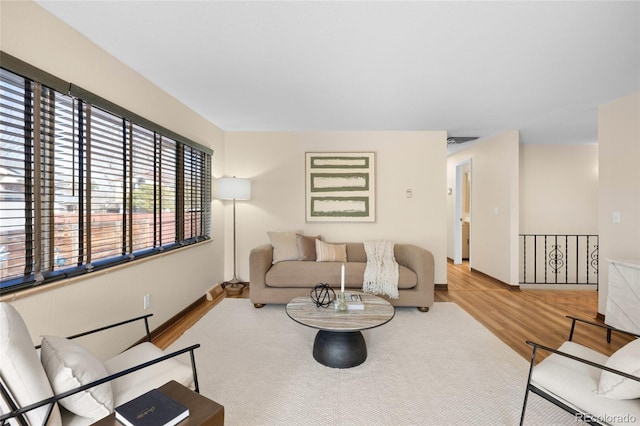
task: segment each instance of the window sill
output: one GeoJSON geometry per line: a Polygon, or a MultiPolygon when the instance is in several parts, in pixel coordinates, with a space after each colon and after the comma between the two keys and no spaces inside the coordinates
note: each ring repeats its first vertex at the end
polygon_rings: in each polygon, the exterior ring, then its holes
{"type": "Polygon", "coordinates": [[[119,265],[88,273],[75,277],[63,279],[49,283],[36,286],[0,296],[0,302],[10,302],[25,298],[83,281],[97,276],[109,274],[127,268],[138,266],[145,262],[155,260],[206,244],[212,243],[214,239],[210,239],[179,248],[168,251],[166,253],[156,254],[152,256],[145,257],[119,265]]]}

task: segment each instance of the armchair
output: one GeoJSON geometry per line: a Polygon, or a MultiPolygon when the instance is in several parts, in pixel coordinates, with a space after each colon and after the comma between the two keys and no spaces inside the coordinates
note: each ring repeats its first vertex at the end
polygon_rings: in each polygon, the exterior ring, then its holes
{"type": "Polygon", "coordinates": [[[148,322],[149,314],[65,338],[52,336],[43,336],[42,344],[35,347],[25,323],[15,308],[7,302],[0,302],[0,425],[88,425],[111,413],[115,407],[171,380],[176,381],[199,392],[194,352],[200,345],[196,344],[171,353],[166,353],[151,342],[148,322]],[[134,322],[144,322],[147,340],[128,349],[103,363],[73,340],[77,338],[134,322]],[[186,353],[190,355],[190,366],[175,358],[186,353]]]}
{"type": "Polygon", "coordinates": [[[533,348],[526,390],[519,424],[523,426],[529,393],[533,392],[548,401],[574,415],[576,419],[593,425],[608,424],[624,424],[635,423],[640,420],[640,342],[639,335],[612,327],[568,316],[572,321],[569,337],[557,350],[531,341],[526,342],[533,348]],[[609,357],[596,351],[572,341],[576,323],[584,324],[607,329],[607,340],[613,330],[636,338],[609,357]],[[549,356],[535,365],[537,352],[541,350],[551,352],[549,356]]]}

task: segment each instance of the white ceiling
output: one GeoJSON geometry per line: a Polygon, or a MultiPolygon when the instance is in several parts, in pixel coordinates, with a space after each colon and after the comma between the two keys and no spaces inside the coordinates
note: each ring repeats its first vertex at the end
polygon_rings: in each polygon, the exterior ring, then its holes
{"type": "Polygon", "coordinates": [[[446,130],[453,136],[487,136],[509,129],[520,129],[522,143],[580,143],[597,141],[597,105],[640,90],[640,1],[495,2],[375,1],[344,2],[200,1],[39,1],[40,5],[225,131],[384,130],[446,130]]]}

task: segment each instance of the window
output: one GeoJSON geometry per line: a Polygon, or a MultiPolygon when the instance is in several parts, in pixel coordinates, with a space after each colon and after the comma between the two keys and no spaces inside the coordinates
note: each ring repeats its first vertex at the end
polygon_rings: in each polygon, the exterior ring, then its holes
{"type": "Polygon", "coordinates": [[[0,294],[58,279],[86,273],[208,239],[210,235],[211,151],[105,101],[70,84],[68,93],[49,87],[45,82],[2,68],[0,72],[0,294]]]}

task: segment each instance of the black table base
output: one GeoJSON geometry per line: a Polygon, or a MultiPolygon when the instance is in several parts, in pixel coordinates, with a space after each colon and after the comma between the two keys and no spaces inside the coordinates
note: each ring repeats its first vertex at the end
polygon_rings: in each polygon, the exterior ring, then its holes
{"type": "Polygon", "coordinates": [[[367,350],[364,338],[360,331],[348,332],[335,332],[320,330],[317,334],[314,341],[313,354],[314,359],[323,365],[334,368],[350,368],[361,364],[367,359],[367,350]]]}

